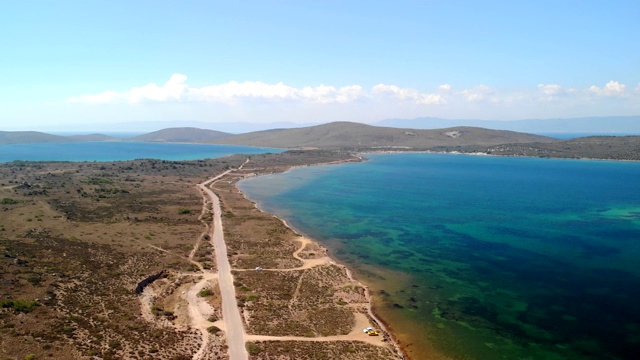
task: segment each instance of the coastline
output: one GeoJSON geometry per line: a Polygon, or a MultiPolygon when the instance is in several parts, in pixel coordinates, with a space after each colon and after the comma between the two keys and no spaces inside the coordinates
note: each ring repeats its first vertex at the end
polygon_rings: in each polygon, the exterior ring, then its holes
{"type": "Polygon", "coordinates": [[[618,162],[640,162],[640,160],[630,159],[601,158],[583,157],[558,157],[548,156],[548,157],[529,155],[507,155],[493,154],[482,152],[471,152],[449,151],[416,150],[409,150],[405,151],[395,150],[375,150],[373,151],[364,151],[356,153],[361,157],[367,154],[386,154],[390,155],[397,154],[434,154],[457,155],[477,156],[484,157],[495,157],[518,158],[540,159],[547,160],[587,161],[618,162]]]}
{"type": "Polygon", "coordinates": [[[285,226],[298,236],[302,236],[320,248],[324,249],[331,262],[343,269],[350,280],[360,285],[364,290],[365,296],[367,300],[367,313],[373,323],[386,334],[385,338],[387,339],[393,350],[401,359],[410,360],[405,348],[390,328],[389,324],[380,317],[375,308],[372,297],[370,287],[355,277],[353,271],[336,259],[320,242],[297,229],[286,220],[261,208],[260,203],[252,200],[239,188],[238,184],[245,179],[276,173],[285,173],[294,169],[299,168],[313,166],[336,165],[355,162],[368,161],[361,154],[357,154],[355,160],[340,160],[332,162],[318,164],[289,166],[281,171],[259,174],[246,174],[242,175],[242,180],[238,181],[233,185],[237,192],[241,194],[244,199],[252,204],[259,211],[264,214],[279,220],[285,226]]]}
{"type": "Polygon", "coordinates": [[[410,360],[401,344],[393,332],[389,329],[389,325],[379,317],[374,308],[370,288],[355,277],[352,270],[330,255],[329,251],[321,243],[314,239],[299,231],[285,220],[260,208],[258,203],[254,202],[245,196],[247,195],[238,189],[248,201],[253,202],[258,210],[279,220],[287,227],[295,233],[304,237],[316,245],[326,250],[332,262],[344,269],[349,279],[361,285],[365,291],[365,296],[368,302],[367,313],[371,318],[389,337],[390,342],[395,350],[403,359],[410,360]]]}

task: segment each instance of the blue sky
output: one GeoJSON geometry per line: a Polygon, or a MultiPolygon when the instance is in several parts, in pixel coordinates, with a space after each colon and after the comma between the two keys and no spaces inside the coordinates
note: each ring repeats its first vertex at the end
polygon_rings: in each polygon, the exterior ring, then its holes
{"type": "Polygon", "coordinates": [[[115,130],[124,122],[171,121],[198,121],[212,124],[232,121],[313,123],[343,120],[369,123],[387,118],[433,117],[506,120],[640,114],[640,1],[621,1],[454,1],[86,1],[0,1],[0,130],[93,129],[112,123],[115,130]]]}

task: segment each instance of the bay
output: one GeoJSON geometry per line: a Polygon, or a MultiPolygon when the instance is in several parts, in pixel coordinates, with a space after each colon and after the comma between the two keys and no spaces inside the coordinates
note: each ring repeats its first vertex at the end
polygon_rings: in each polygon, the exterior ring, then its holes
{"type": "Polygon", "coordinates": [[[248,146],[197,144],[138,142],[76,142],[72,143],[49,143],[0,145],[0,162],[7,162],[19,160],[24,161],[120,161],[140,159],[179,160],[192,160],[210,158],[217,158],[237,154],[279,153],[282,149],[252,147],[248,146]]]}
{"type": "Polygon", "coordinates": [[[297,230],[318,240],[330,249],[332,255],[355,271],[356,275],[374,290],[376,309],[390,325],[412,358],[504,359],[636,359],[640,353],[640,266],[640,163],[626,162],[493,157],[436,154],[375,154],[363,163],[302,168],[243,181],[239,187],[263,209],[285,219],[297,230]]]}

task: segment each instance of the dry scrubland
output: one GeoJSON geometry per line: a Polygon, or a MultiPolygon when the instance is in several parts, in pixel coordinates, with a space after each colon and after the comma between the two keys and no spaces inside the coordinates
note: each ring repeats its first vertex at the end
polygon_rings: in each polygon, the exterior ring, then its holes
{"type": "MultiPolygon", "coordinates": [[[[56,163],[16,162],[0,164],[0,271],[1,275],[0,292],[2,307],[0,314],[0,358],[20,359],[33,353],[38,358],[75,359],[93,356],[104,359],[141,358],[191,359],[189,355],[199,348],[200,334],[186,327],[162,326],[162,322],[143,322],[139,298],[134,291],[138,282],[165,269],[164,277],[184,282],[193,281],[188,278],[181,279],[180,273],[192,273],[197,276],[198,266],[187,259],[205,228],[200,221],[202,203],[194,184],[212,174],[242,163],[243,157],[225,159],[188,162],[172,162],[149,160],[107,163],[56,163]]],[[[153,317],[172,322],[174,309],[160,302],[150,305],[153,317]]],[[[193,258],[205,267],[212,267],[211,255],[199,249],[193,258]]]]}
{"type": "Polygon", "coordinates": [[[596,159],[625,160],[640,161],[640,136],[592,136],[545,143],[540,142],[526,143],[513,143],[489,146],[474,145],[470,146],[442,146],[433,148],[434,151],[446,152],[479,153],[501,156],[518,156],[550,158],[583,159],[581,158],[596,159]]]}
{"type": "MultiPolygon", "coordinates": [[[[67,163],[14,162],[0,165],[0,359],[190,359],[202,355],[202,359],[225,359],[226,355],[224,331],[219,330],[220,299],[215,276],[214,250],[209,241],[211,211],[195,185],[230,168],[236,168],[247,159],[244,155],[220,159],[176,162],[152,160],[99,163],[95,162],[67,163]],[[193,302],[207,302],[212,309],[205,322],[205,335],[193,325],[188,309],[193,302]],[[153,275],[158,276],[139,296],[135,290],[139,282],[153,275]]],[[[282,154],[253,155],[245,170],[214,183],[213,188],[221,198],[226,239],[236,281],[236,290],[249,334],[311,337],[353,334],[358,321],[366,318],[366,301],[361,286],[349,279],[344,268],[324,261],[326,251],[314,243],[302,243],[300,237],[276,219],[259,211],[234,188],[235,181],[248,174],[278,171],[294,166],[353,159],[349,153],[314,151],[293,151],[282,154]],[[320,266],[303,266],[305,258],[320,266]],[[247,270],[257,266],[264,267],[264,271],[247,270]]],[[[382,342],[380,346],[360,341],[267,341],[253,337],[247,347],[253,359],[280,359],[395,358],[390,346],[382,342]]]]}

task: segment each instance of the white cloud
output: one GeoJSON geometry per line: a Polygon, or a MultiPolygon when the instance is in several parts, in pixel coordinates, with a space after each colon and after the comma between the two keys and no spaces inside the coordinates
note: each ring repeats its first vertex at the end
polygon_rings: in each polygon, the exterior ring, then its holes
{"type": "Polygon", "coordinates": [[[466,100],[470,102],[487,101],[494,103],[500,102],[500,99],[495,91],[491,87],[484,85],[478,85],[478,86],[460,91],[458,94],[462,95],[466,100]]]}
{"type": "Polygon", "coordinates": [[[261,99],[274,101],[283,100],[303,101],[315,103],[348,103],[356,100],[364,95],[362,87],[358,85],[354,85],[337,88],[332,86],[321,85],[314,87],[305,87],[300,89],[280,83],[274,84],[269,84],[258,81],[248,81],[240,83],[233,81],[223,84],[194,88],[190,87],[186,84],[187,76],[180,74],[174,74],[162,87],[153,83],[121,92],[109,91],[93,95],[84,95],[68,98],[67,102],[92,104],[125,103],[135,104],[146,102],[170,102],[174,101],[193,102],[211,102],[234,103],[241,99],[261,99]]]}
{"type": "Polygon", "coordinates": [[[417,104],[423,104],[427,105],[432,104],[441,104],[445,103],[444,97],[438,94],[422,93],[417,90],[408,88],[401,88],[395,85],[377,84],[372,89],[372,93],[377,94],[391,96],[401,100],[413,100],[417,104]]]}
{"type": "Polygon", "coordinates": [[[561,86],[557,84],[538,84],[538,89],[545,95],[551,96],[556,95],[562,90],[561,86]]]}
{"type": "Polygon", "coordinates": [[[539,93],[537,94],[539,99],[545,101],[556,101],[562,96],[573,93],[576,90],[570,89],[565,90],[561,85],[557,84],[538,84],[537,88],[539,93]]]}
{"type": "MultiPolygon", "coordinates": [[[[326,119],[378,120],[387,117],[415,117],[432,116],[450,118],[479,117],[499,119],[587,116],[618,114],[638,114],[640,100],[640,84],[628,88],[623,84],[613,80],[601,87],[595,86],[578,88],[556,83],[543,83],[513,90],[498,89],[485,85],[472,86],[458,91],[454,84],[442,83],[433,92],[382,83],[366,88],[356,84],[340,87],[323,84],[315,86],[294,87],[280,82],[271,84],[258,81],[230,82],[199,87],[189,87],[186,75],[174,74],[165,83],[136,86],[124,91],[107,91],[67,98],[67,103],[102,104],[116,104],[108,111],[120,111],[119,115],[124,114],[150,113],[149,117],[163,116],[174,118],[185,116],[185,112],[189,112],[193,118],[207,118],[216,113],[217,118],[251,120],[264,119],[297,121],[301,119],[319,121],[326,119]],[[134,109],[127,105],[148,103],[164,105],[160,116],[157,107],[141,106],[134,109]]],[[[96,111],[67,104],[76,111],[96,111]]]]}
{"type": "Polygon", "coordinates": [[[626,86],[616,81],[609,81],[602,89],[594,85],[587,90],[598,95],[611,96],[615,96],[613,95],[619,96],[624,94],[626,86]]]}
{"type": "Polygon", "coordinates": [[[78,103],[99,104],[116,103],[125,102],[134,104],[149,101],[163,102],[170,101],[177,101],[181,99],[186,92],[188,87],[185,82],[187,77],[180,74],[174,74],[163,86],[159,86],[153,83],[140,87],[135,87],[126,92],[106,91],[102,93],[94,95],[84,95],[68,98],[67,102],[78,103]]]}
{"type": "Polygon", "coordinates": [[[232,81],[225,84],[208,86],[201,88],[190,88],[188,98],[198,101],[223,102],[239,98],[260,98],[276,100],[289,99],[295,97],[295,89],[280,83],[271,85],[261,82],[247,82],[239,83],[232,81]]]}

